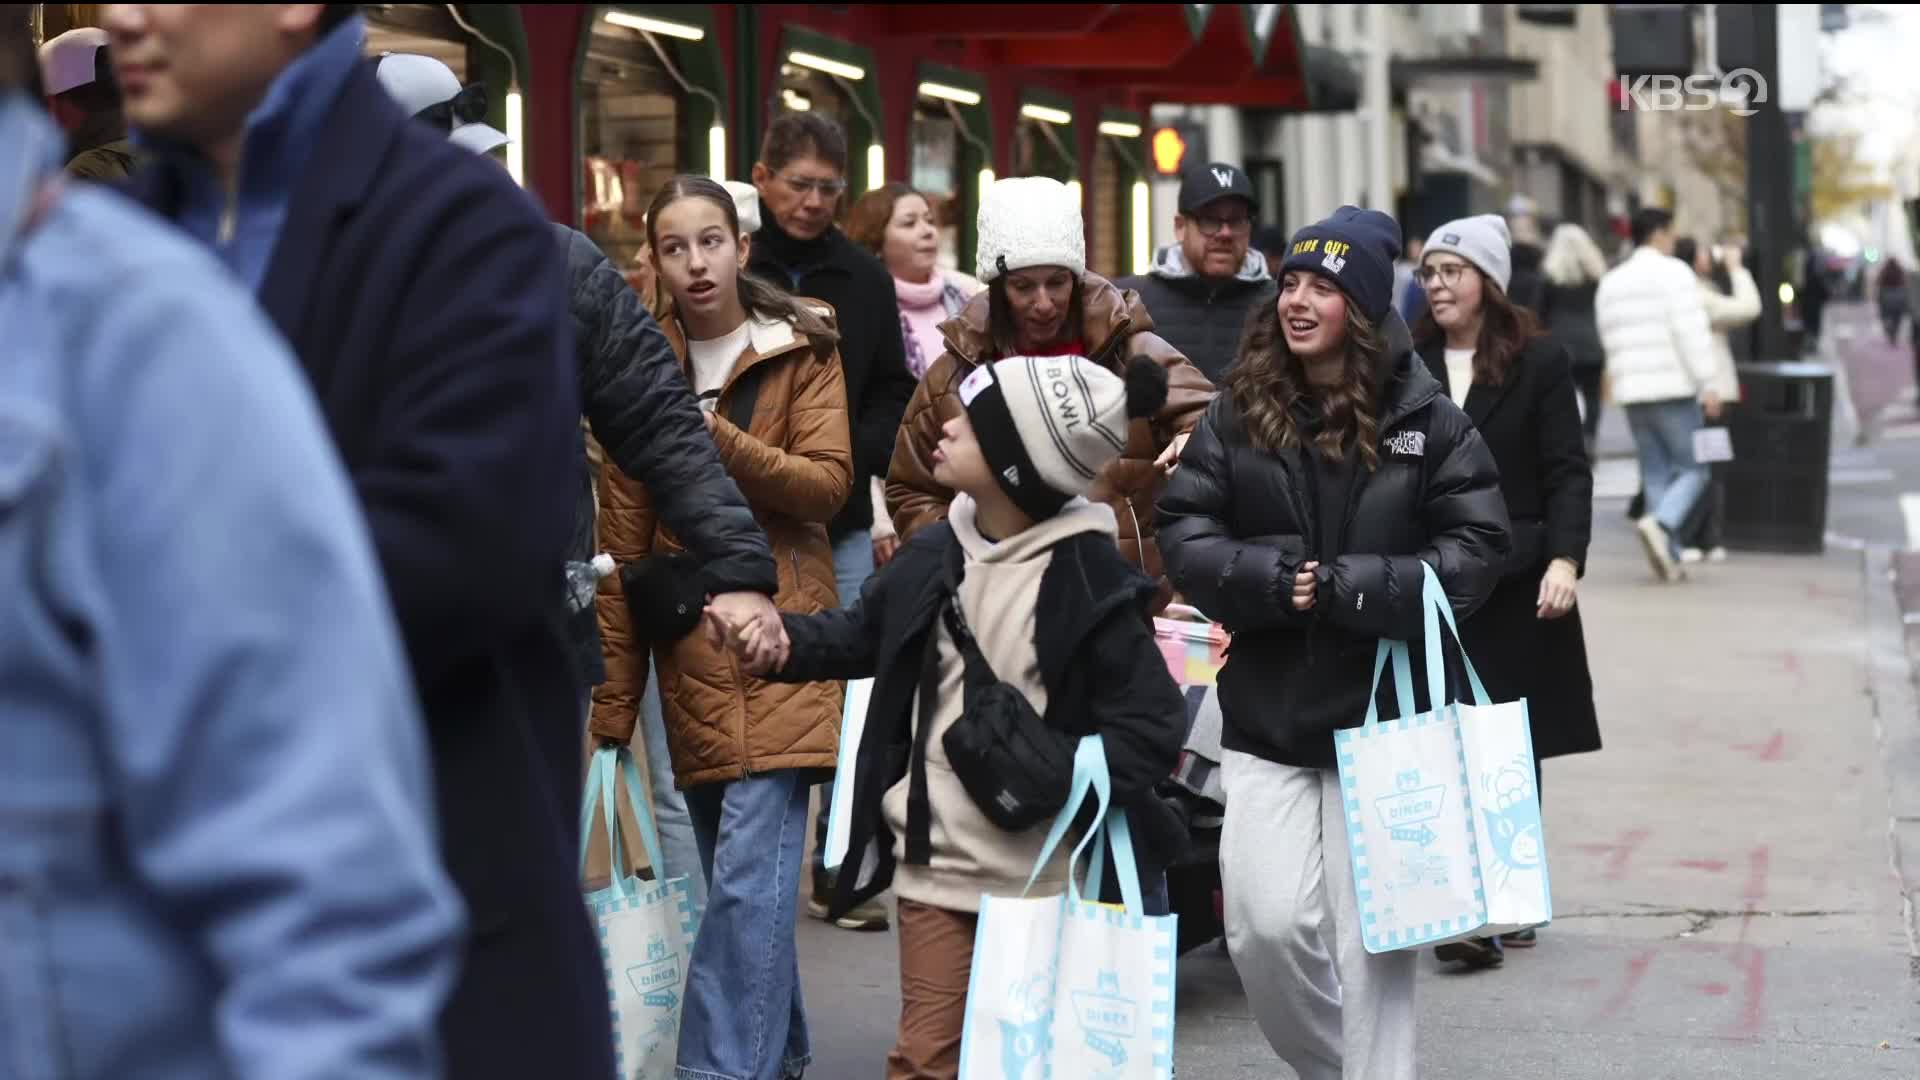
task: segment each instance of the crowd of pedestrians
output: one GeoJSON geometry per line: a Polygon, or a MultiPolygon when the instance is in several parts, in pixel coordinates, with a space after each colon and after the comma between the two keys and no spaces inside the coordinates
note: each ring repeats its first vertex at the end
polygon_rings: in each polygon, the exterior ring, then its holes
{"type": "MultiPolygon", "coordinates": [[[[1543,232],[1525,205],[1411,235],[1388,213],[1347,206],[1290,233],[1269,224],[1241,167],[1207,162],[1184,175],[1168,245],[1141,275],[1111,281],[1089,269],[1080,200],[1050,178],[1003,178],[982,191],[972,274],[944,265],[935,201],[899,182],[849,200],[846,134],[819,113],[788,113],[769,125],[747,183],[675,175],[647,206],[644,291],[578,230],[550,222],[491,155],[508,137],[455,105],[469,90],[430,56],[364,57],[366,27],[353,5],[104,5],[102,26],[31,47],[19,5],[0,5],[0,319],[17,337],[0,384],[0,577],[15,585],[0,654],[0,924],[38,949],[28,1022],[2,1050],[86,1076],[600,1077],[615,1073],[606,975],[575,867],[583,748],[634,747],[665,873],[689,878],[698,921],[677,1028],[681,1080],[788,1080],[812,1061],[793,927],[803,911],[845,930],[898,930],[902,1010],[889,1078],[956,1076],[982,897],[1058,894],[1070,875],[1064,848],[1032,879],[1078,738],[1102,735],[1115,802],[1133,822],[1141,890],[1156,915],[1189,829],[1161,792],[1187,737],[1188,715],[1150,619],[1178,598],[1233,636],[1221,673],[1224,935],[1265,1037],[1302,1078],[1414,1076],[1414,952],[1365,948],[1332,736],[1364,715],[1376,642],[1421,637],[1423,570],[1434,570],[1491,695],[1530,703],[1537,760],[1602,747],[1579,604],[1592,528],[1592,455],[1603,400],[1626,411],[1645,489],[1634,529],[1663,581],[1722,556],[1715,487],[1693,438],[1739,398],[1728,335],[1757,317],[1759,295],[1736,250],[1677,237],[1664,210],[1634,216],[1632,253],[1613,267],[1577,224],[1543,232]],[[1001,782],[1038,797],[1020,813],[982,803],[966,747],[994,722],[1035,750],[1002,763],[1001,782]],[[834,783],[851,810],[843,871],[823,859],[834,783]],[[850,680],[872,680],[858,745],[840,747],[850,680]]],[[[1484,970],[1538,941],[1531,930],[1442,945],[1439,959],[1484,970]]]]}

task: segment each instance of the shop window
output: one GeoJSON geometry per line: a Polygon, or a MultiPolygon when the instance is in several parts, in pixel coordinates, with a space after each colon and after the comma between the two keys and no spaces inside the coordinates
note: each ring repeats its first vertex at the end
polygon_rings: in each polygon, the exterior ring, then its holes
{"type": "Polygon", "coordinates": [[[1023,116],[1015,130],[1014,149],[1014,176],[1047,176],[1065,183],[1075,177],[1074,159],[1068,143],[1072,136],[1071,127],[1023,116]]]}
{"type": "Polygon", "coordinates": [[[846,137],[849,156],[849,174],[852,170],[852,155],[856,152],[854,130],[858,117],[851,95],[833,76],[794,64],[783,64],[780,68],[774,103],[777,112],[812,112],[832,120],[846,137]]]}
{"type": "Polygon", "coordinates": [[[388,53],[404,53],[430,56],[443,62],[464,85],[469,81],[470,58],[468,37],[442,5],[420,4],[362,5],[367,33],[364,51],[369,57],[388,53]]]}
{"type": "Polygon", "coordinates": [[[580,228],[633,280],[645,243],[645,213],[652,199],[671,177],[689,169],[688,116],[683,95],[641,33],[600,20],[595,22],[579,77],[578,98],[581,119],[580,228]]]}
{"type": "Polygon", "coordinates": [[[946,269],[956,269],[966,208],[962,181],[965,147],[959,128],[946,103],[922,97],[917,103],[911,131],[912,151],[910,184],[925,196],[933,212],[940,234],[939,265],[946,269]]]}

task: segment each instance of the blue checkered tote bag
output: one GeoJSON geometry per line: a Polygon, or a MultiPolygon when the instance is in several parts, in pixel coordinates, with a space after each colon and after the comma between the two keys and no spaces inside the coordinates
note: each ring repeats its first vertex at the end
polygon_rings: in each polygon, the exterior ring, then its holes
{"type": "Polygon", "coordinates": [[[1072,795],[1056,820],[1030,877],[1028,889],[1067,833],[1088,793],[1098,800],[1096,822],[1075,848],[1065,895],[1045,898],[983,896],[971,969],[961,1051],[959,1080],[1035,1080],[1097,1077],[1106,1080],[1170,1080],[1172,1073],[1176,916],[1148,917],[1144,913],[1128,823],[1123,812],[1109,812],[1110,786],[1101,737],[1089,736],[1078,746],[1072,795]],[[1084,898],[1073,871],[1091,841],[1092,853],[1085,895],[1098,896],[1106,846],[1111,845],[1123,905],[1100,904],[1084,898]]]}
{"type": "Polygon", "coordinates": [[[668,877],[650,807],[631,748],[603,747],[594,752],[582,797],[580,866],[585,870],[593,820],[597,811],[605,823],[614,875],[609,887],[586,896],[599,936],[613,1017],[617,1076],[622,1080],[669,1080],[673,1076],[687,968],[698,924],[687,876],[668,877]],[[655,879],[647,881],[621,873],[626,867],[615,803],[615,775],[623,780],[655,879]]]}
{"type": "Polygon", "coordinates": [[[1472,702],[1449,700],[1444,684],[1441,623],[1459,640],[1451,607],[1433,570],[1426,566],[1423,591],[1425,665],[1432,712],[1415,713],[1408,644],[1383,640],[1377,646],[1372,692],[1363,725],[1335,732],[1336,759],[1345,802],[1350,861],[1355,880],[1365,947],[1374,954],[1544,926],[1552,917],[1545,848],[1526,701],[1493,704],[1469,659],[1462,655],[1472,702]],[[1380,721],[1376,700],[1381,678],[1391,663],[1399,717],[1380,721]]]}

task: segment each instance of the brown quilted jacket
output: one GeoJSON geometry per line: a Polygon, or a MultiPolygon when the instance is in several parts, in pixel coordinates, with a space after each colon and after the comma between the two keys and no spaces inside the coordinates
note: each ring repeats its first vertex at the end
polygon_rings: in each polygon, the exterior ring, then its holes
{"type": "MultiPolygon", "coordinates": [[[[1088,498],[1109,503],[1115,511],[1122,554],[1162,583],[1160,607],[1169,597],[1153,532],[1154,504],[1165,479],[1153,462],[1178,434],[1193,430],[1216,392],[1210,381],[1166,341],[1152,332],[1153,321],[1134,291],[1123,291],[1095,273],[1083,277],[1083,325],[1081,336],[1095,361],[1120,374],[1134,357],[1147,356],[1167,369],[1170,390],[1165,406],[1150,420],[1134,421],[1125,451],[1096,481],[1088,498]]],[[[947,350],[931,365],[910,403],[897,439],[886,488],[887,506],[902,542],[926,525],[945,519],[953,493],[933,479],[930,457],[941,436],[941,425],[962,411],[956,387],[984,359],[996,359],[988,325],[988,294],[982,291],[959,314],[941,326],[947,350]]]]}
{"type": "MultiPolygon", "coordinates": [[[[826,526],[850,495],[852,464],[844,384],[836,350],[817,348],[785,322],[755,320],[749,346],[728,377],[717,403],[713,434],[722,458],[768,536],[780,573],[775,605],[784,611],[809,614],[837,606],[834,566],[826,526]],[[764,364],[751,421],[745,433],[727,419],[743,372],[764,364]]],[[[676,643],[654,647],[670,754],[679,788],[730,780],[752,773],[780,769],[830,769],[835,765],[843,699],[841,683],[780,684],[744,676],[731,652],[711,646],[701,629],[676,643]]],[[[632,740],[648,655],[634,640],[618,574],[603,579],[596,599],[608,679],[595,690],[591,730],[624,742],[632,740]]],[[[683,548],[650,511],[646,489],[608,462],[600,471],[599,545],[619,563],[683,548]]],[[[685,365],[688,355],[684,330],[670,312],[660,322],[685,365]]]]}

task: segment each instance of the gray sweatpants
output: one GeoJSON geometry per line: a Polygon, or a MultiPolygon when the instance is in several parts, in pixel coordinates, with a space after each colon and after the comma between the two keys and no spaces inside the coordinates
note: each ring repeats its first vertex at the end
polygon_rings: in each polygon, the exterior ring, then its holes
{"type": "Polygon", "coordinates": [[[1337,771],[1282,766],[1235,751],[1225,751],[1222,766],[1227,799],[1220,855],[1228,946],[1257,1022],[1275,1051],[1305,1080],[1412,1080],[1415,1076],[1415,1018],[1413,1006],[1416,951],[1369,954],[1363,946],[1337,771]]]}

